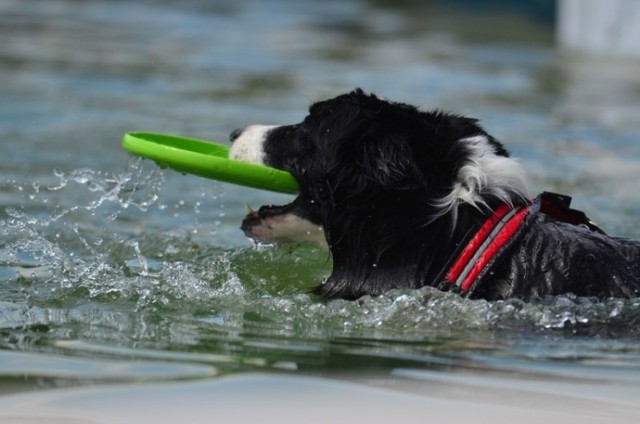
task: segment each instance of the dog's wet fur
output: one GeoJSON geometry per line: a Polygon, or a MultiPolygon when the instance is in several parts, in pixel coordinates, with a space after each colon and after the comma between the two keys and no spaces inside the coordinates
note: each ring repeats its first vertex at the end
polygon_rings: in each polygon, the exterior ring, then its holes
{"type": "MultiPolygon", "coordinates": [[[[316,292],[330,298],[354,299],[364,295],[378,295],[391,289],[437,286],[444,270],[470,230],[479,226],[503,203],[515,208],[530,204],[523,168],[496,139],[483,130],[475,119],[438,111],[424,112],[411,105],[387,101],[359,90],[313,104],[304,120],[299,124],[275,126],[252,125],[232,132],[230,157],[237,160],[267,165],[292,173],[300,185],[300,193],[291,204],[280,206],[263,206],[257,211],[250,211],[241,226],[247,237],[266,243],[313,241],[328,246],[333,260],[333,270],[325,282],[317,287],[316,292]]],[[[496,299],[511,297],[527,298],[571,292],[577,295],[604,297],[614,296],[631,297],[640,295],[640,245],[636,242],[609,237],[545,218],[535,223],[539,244],[533,246],[533,239],[524,237],[510,257],[495,265],[494,278],[473,292],[473,297],[496,299]],[[593,265],[581,272],[570,269],[585,262],[585,254],[604,269],[593,276],[593,265]],[[622,271],[608,278],[611,258],[617,258],[622,271]],[[573,256],[559,261],[553,255],[573,256]]]]}

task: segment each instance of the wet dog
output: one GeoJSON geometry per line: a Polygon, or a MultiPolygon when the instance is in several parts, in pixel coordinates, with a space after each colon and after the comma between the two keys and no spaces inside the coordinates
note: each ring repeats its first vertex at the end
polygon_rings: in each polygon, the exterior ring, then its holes
{"type": "Polygon", "coordinates": [[[267,165],[290,172],[300,182],[300,194],[292,203],[282,206],[263,206],[257,211],[250,211],[241,226],[248,237],[267,243],[309,240],[327,244],[334,265],[331,274],[315,291],[327,297],[353,299],[365,295],[377,295],[394,288],[415,288],[433,286],[472,298],[499,299],[517,297],[525,299],[570,293],[580,296],[609,297],[636,297],[640,295],[640,242],[607,236],[581,212],[569,208],[570,197],[545,192],[532,200],[526,190],[524,172],[518,161],[510,157],[503,145],[481,128],[475,119],[436,111],[424,112],[410,105],[387,101],[359,90],[313,104],[307,117],[300,124],[275,126],[252,125],[232,132],[230,157],[238,160],[267,165]]]}

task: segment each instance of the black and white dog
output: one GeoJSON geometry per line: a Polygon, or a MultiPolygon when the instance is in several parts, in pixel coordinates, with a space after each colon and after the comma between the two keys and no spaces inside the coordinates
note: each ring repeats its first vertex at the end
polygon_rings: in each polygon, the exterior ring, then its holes
{"type": "Polygon", "coordinates": [[[300,182],[300,195],[286,206],[263,206],[257,211],[250,211],[241,226],[249,237],[262,242],[279,242],[309,240],[326,243],[334,260],[332,274],[315,290],[326,297],[354,299],[367,294],[376,295],[395,288],[417,288],[429,285],[454,291],[471,298],[500,299],[515,297],[526,299],[567,293],[603,298],[640,296],[640,242],[606,236],[581,212],[569,208],[570,198],[546,192],[533,200],[527,195],[522,167],[498,141],[484,131],[474,119],[438,112],[423,112],[410,105],[386,101],[358,90],[331,99],[313,104],[307,117],[300,124],[279,126],[252,125],[232,132],[230,158],[267,165],[290,172],[300,182]]]}

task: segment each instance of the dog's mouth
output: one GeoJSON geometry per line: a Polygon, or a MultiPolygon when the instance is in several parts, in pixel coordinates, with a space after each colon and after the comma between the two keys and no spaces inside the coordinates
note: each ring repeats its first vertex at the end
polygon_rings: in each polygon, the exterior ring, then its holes
{"type": "Polygon", "coordinates": [[[243,220],[241,226],[242,231],[250,238],[254,238],[255,236],[254,231],[255,227],[266,225],[269,225],[269,221],[277,221],[282,219],[281,217],[287,214],[292,208],[292,204],[281,206],[272,205],[268,206],[266,205],[262,206],[256,211],[247,203],[245,207],[247,214],[243,220]]]}
{"type": "MultiPolygon", "coordinates": [[[[291,203],[283,206],[274,205],[261,207],[256,211],[247,206],[247,214],[242,222],[241,228],[247,237],[259,243],[273,244],[278,243],[310,241],[326,245],[323,228],[304,218],[310,215],[308,208],[314,205],[307,205],[306,209],[301,206],[303,202],[298,198],[291,203]]],[[[278,126],[251,125],[244,128],[233,131],[230,136],[232,144],[229,154],[230,158],[245,162],[265,165],[265,146],[267,139],[278,126]]]]}
{"type": "Polygon", "coordinates": [[[315,224],[296,213],[296,201],[289,204],[281,206],[274,205],[262,206],[256,211],[246,204],[247,214],[242,222],[241,227],[246,236],[258,243],[267,244],[275,244],[297,242],[311,242],[326,246],[326,242],[322,226],[315,224]]]}

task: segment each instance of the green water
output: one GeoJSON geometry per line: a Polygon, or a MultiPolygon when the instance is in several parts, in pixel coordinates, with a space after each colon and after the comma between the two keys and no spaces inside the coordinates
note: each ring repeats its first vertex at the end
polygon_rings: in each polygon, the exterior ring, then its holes
{"type": "Polygon", "coordinates": [[[640,62],[581,58],[554,49],[552,25],[515,14],[466,13],[427,2],[401,6],[371,1],[306,3],[290,1],[186,2],[48,1],[7,2],[0,5],[0,140],[0,391],[11,391],[95,383],[200,379],[256,371],[313,376],[377,375],[383,378],[414,379],[425,371],[447,376],[475,372],[481,385],[498,372],[546,382],[551,390],[558,381],[600,382],[635,390],[640,379],[640,299],[599,302],[567,296],[535,303],[470,301],[429,289],[397,292],[356,302],[325,301],[306,293],[332,269],[328,252],[311,246],[255,247],[239,231],[246,201],[253,205],[286,203],[291,197],[218,183],[157,168],[153,163],[129,158],[119,144],[124,132],[138,130],[173,133],[225,142],[231,130],[252,123],[291,123],[302,119],[310,103],[358,87],[425,108],[442,108],[481,118],[485,127],[508,146],[529,171],[531,191],[554,190],[574,195],[575,203],[612,234],[640,238],[640,192],[637,187],[640,170],[640,62]]]}

